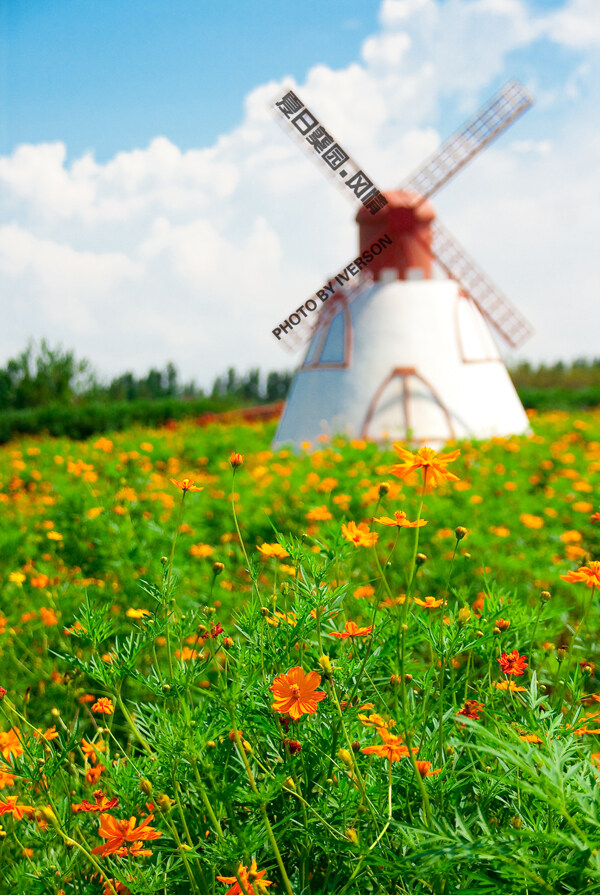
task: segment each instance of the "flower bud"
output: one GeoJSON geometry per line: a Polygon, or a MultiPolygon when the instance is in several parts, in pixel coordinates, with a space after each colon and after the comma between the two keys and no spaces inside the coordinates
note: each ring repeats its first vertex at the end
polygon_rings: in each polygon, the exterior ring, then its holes
{"type": "Polygon", "coordinates": [[[166,683],[162,686],[162,690],[165,695],[167,695],[170,693],[171,689],[170,685],[166,683]]]}
{"type": "Polygon", "coordinates": [[[518,830],[522,828],[522,820],[519,816],[514,816],[510,821],[511,825],[513,828],[518,830]]]}
{"type": "Polygon", "coordinates": [[[161,793],[156,799],[156,803],[161,811],[165,812],[169,811],[174,803],[165,793],[161,793]]]}
{"type": "Polygon", "coordinates": [[[210,740],[206,742],[206,747],[212,749],[216,748],[216,743],[214,740],[210,740]]]}
{"type": "Polygon", "coordinates": [[[216,576],[222,573],[223,572],[225,567],[223,563],[219,562],[214,562],[213,567],[213,574],[216,576]]]}
{"type": "Polygon", "coordinates": [[[558,661],[561,662],[565,659],[567,655],[567,651],[566,647],[562,646],[558,648],[556,652],[558,661]]]}
{"type": "Polygon", "coordinates": [[[379,490],[378,488],[379,496],[381,497],[388,493],[390,489],[390,485],[389,482],[381,482],[379,485],[379,490]]]}
{"type": "Polygon", "coordinates": [[[417,553],[416,558],[416,563],[418,566],[422,565],[427,561],[427,557],[425,554],[421,553],[417,553]]]}
{"type": "Polygon", "coordinates": [[[168,564],[168,559],[166,556],[162,556],[160,561],[163,566],[168,564]]]}
{"type": "Polygon", "coordinates": [[[331,676],[333,672],[332,664],[329,656],[323,654],[319,658],[318,663],[325,675],[331,676]]]}
{"type": "Polygon", "coordinates": [[[550,592],[546,591],[542,591],[540,594],[540,600],[544,603],[549,602],[551,598],[551,596],[550,592]]]}
{"type": "Polygon", "coordinates": [[[395,686],[399,686],[401,683],[401,676],[396,674],[391,674],[390,677],[390,684],[392,687],[395,686]]]}
{"type": "Polygon", "coordinates": [[[475,634],[478,638],[482,638],[485,636],[483,632],[479,630],[475,632],[475,634]]]}
{"type": "Polygon", "coordinates": [[[268,607],[261,607],[260,612],[260,614],[264,617],[266,617],[270,615],[270,611],[268,607]]]}
{"type": "Polygon", "coordinates": [[[285,784],[288,788],[293,789],[295,790],[296,788],[295,782],[294,782],[293,778],[292,778],[288,776],[288,777],[285,778],[285,784]]]}
{"type": "Polygon", "coordinates": [[[59,718],[60,716],[60,711],[57,707],[53,707],[51,710],[51,716],[55,718],[59,718]]]}
{"type": "Polygon", "coordinates": [[[358,836],[356,830],[353,828],[348,828],[345,832],[346,838],[355,845],[358,845],[358,836]]]}
{"type": "Polygon", "coordinates": [[[140,781],[140,788],[142,792],[146,795],[151,796],[153,789],[151,782],[145,778],[140,781]]]}
{"type": "Polygon", "coordinates": [[[463,606],[459,611],[457,616],[459,625],[463,625],[468,623],[471,617],[471,611],[469,607],[463,606]]]}
{"type": "Polygon", "coordinates": [[[43,820],[56,826],[58,823],[57,818],[53,809],[49,806],[44,806],[39,809],[39,815],[43,820]]]}
{"type": "Polygon", "coordinates": [[[351,753],[347,750],[343,748],[340,748],[337,753],[337,756],[347,767],[352,768],[353,766],[353,759],[351,753]]]}
{"type": "Polygon", "coordinates": [[[234,643],[233,639],[229,636],[225,636],[223,639],[223,646],[228,648],[232,647],[234,643]]]}
{"type": "Polygon", "coordinates": [[[357,754],[360,750],[360,743],[356,740],[354,740],[351,744],[352,751],[357,754]]]}
{"type": "Polygon", "coordinates": [[[229,459],[230,465],[235,469],[241,466],[244,460],[244,456],[238,453],[233,452],[229,459]]]}
{"type": "Polygon", "coordinates": [[[463,539],[467,534],[467,530],[466,528],[462,526],[458,526],[455,530],[455,536],[457,541],[459,541],[463,539]]]}
{"type": "Polygon", "coordinates": [[[593,666],[585,661],[580,664],[582,675],[587,677],[591,676],[594,670],[593,666]]]}
{"type": "Polygon", "coordinates": [[[496,625],[493,629],[493,634],[496,635],[496,636],[501,634],[502,633],[500,628],[497,626],[496,625]]]}

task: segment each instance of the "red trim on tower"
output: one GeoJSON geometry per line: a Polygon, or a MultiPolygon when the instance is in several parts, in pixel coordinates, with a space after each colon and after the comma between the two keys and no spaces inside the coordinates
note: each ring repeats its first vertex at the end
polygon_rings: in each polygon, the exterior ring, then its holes
{"type": "MultiPolygon", "coordinates": [[[[410,406],[407,380],[412,376],[422,382],[429,391],[434,400],[444,414],[449,432],[449,438],[453,439],[456,437],[450,414],[448,410],[431,384],[413,367],[399,368],[392,370],[384,379],[377,389],[369,404],[361,430],[360,438],[369,439],[368,429],[379,401],[386,388],[395,377],[402,377],[402,397],[406,432],[410,431],[410,406]]],[[[441,438],[439,434],[414,440],[423,441],[428,441],[441,438]]]]}

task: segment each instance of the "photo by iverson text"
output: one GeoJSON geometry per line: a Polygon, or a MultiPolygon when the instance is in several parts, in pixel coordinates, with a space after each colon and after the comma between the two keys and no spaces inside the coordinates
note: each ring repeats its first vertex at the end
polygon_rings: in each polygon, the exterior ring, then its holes
{"type": "Polygon", "coordinates": [[[350,281],[350,275],[357,276],[363,268],[373,261],[374,256],[379,255],[388,246],[392,244],[390,235],[384,234],[358,257],[327,283],[310,298],[277,327],[272,332],[279,342],[282,334],[286,334],[301,323],[302,319],[307,317],[306,311],[313,312],[319,307],[315,299],[319,298],[322,304],[336,292],[336,288],[333,284],[334,279],[340,287],[350,281]]]}

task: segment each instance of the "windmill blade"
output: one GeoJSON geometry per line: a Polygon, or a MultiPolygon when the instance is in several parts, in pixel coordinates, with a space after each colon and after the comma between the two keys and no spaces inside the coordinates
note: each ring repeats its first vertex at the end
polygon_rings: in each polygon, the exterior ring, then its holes
{"type": "Polygon", "coordinates": [[[402,189],[419,193],[419,204],[439,190],[463,167],[478,153],[501,133],[533,103],[533,97],[517,80],[511,80],[456,132],[442,144],[408,180],[402,184],[402,189]]]}
{"type": "Polygon", "coordinates": [[[446,229],[437,219],[432,222],[432,255],[450,277],[457,281],[464,291],[475,303],[483,315],[511,347],[517,347],[533,334],[533,329],[529,323],[488,278],[481,268],[472,260],[446,229]]]}

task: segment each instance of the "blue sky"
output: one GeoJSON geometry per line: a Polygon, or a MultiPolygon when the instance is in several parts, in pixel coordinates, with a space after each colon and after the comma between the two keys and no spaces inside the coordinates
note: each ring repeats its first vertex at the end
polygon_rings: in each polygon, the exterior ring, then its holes
{"type": "Polygon", "coordinates": [[[364,35],[375,29],[379,0],[276,2],[208,2],[200,0],[48,0],[41,3],[5,0],[7,45],[6,115],[3,119],[1,153],[10,152],[18,143],[60,139],[67,143],[71,158],[90,148],[101,162],[119,151],[145,145],[158,134],[165,134],[182,149],[211,144],[218,136],[241,121],[245,94],[256,85],[290,74],[301,81],[310,66],[322,60],[337,68],[356,58],[364,35]]]}
{"type": "Polygon", "coordinates": [[[272,369],[295,366],[299,358],[282,352],[270,330],[352,257],[357,237],[352,209],[269,117],[264,106],[283,83],[292,85],[382,188],[394,186],[508,79],[518,77],[535,95],[535,106],[437,197],[434,203],[444,223],[535,326],[536,334],[518,355],[543,360],[599,354],[600,288],[595,234],[600,228],[600,126],[600,0],[325,0],[234,2],[131,0],[3,0],[0,11],[0,363],[23,348],[30,336],[74,348],[107,375],[175,360],[183,376],[207,384],[230,363],[272,369]]]}

